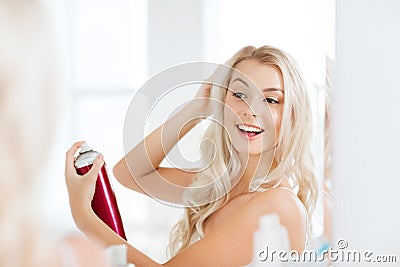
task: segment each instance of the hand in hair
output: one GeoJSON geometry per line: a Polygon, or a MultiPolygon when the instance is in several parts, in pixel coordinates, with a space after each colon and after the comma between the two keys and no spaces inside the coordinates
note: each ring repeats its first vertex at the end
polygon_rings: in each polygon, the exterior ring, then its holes
{"type": "Polygon", "coordinates": [[[205,81],[201,86],[193,100],[191,102],[191,106],[200,111],[201,111],[199,115],[199,116],[203,118],[207,117],[212,114],[212,105],[210,100],[211,96],[211,91],[213,87],[213,84],[209,82],[205,81]]]}
{"type": "Polygon", "coordinates": [[[219,104],[223,104],[218,102],[218,100],[213,98],[212,90],[220,90],[223,85],[225,84],[225,80],[231,68],[224,65],[218,65],[217,69],[203,82],[195,97],[191,102],[191,106],[195,109],[201,111],[199,115],[204,118],[209,116],[212,114],[213,110],[212,106],[212,102],[215,101],[219,104]]]}

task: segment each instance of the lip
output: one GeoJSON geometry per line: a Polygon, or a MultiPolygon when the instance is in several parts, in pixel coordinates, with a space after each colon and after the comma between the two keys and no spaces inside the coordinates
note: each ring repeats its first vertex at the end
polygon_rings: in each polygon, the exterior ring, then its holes
{"type": "Polygon", "coordinates": [[[264,129],[259,126],[254,124],[244,123],[238,123],[234,126],[239,127],[237,126],[242,125],[250,127],[257,128],[261,130],[263,132],[266,130],[264,129]]]}
{"type": "Polygon", "coordinates": [[[248,140],[254,140],[260,137],[262,137],[261,136],[265,130],[262,128],[258,126],[253,124],[243,123],[239,123],[235,125],[235,126],[240,136],[241,136],[248,140]],[[258,134],[253,136],[249,136],[248,134],[243,132],[239,129],[239,125],[242,125],[250,127],[257,128],[261,130],[261,133],[258,134]]]}

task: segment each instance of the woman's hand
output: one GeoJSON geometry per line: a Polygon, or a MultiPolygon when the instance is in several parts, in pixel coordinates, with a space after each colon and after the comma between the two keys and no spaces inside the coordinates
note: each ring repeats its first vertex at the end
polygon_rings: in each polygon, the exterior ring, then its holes
{"type": "Polygon", "coordinates": [[[193,100],[192,100],[190,105],[192,109],[196,109],[198,110],[201,117],[206,117],[212,114],[211,94],[211,90],[213,86],[212,83],[205,81],[201,86],[193,100]]]}
{"type": "Polygon", "coordinates": [[[206,117],[211,115],[213,111],[212,104],[215,101],[219,102],[222,100],[214,99],[210,91],[215,90],[225,90],[224,85],[226,78],[229,74],[230,68],[226,66],[222,65],[218,65],[216,69],[211,75],[210,77],[203,81],[203,82],[195,97],[191,102],[190,105],[192,109],[197,109],[202,117],[206,117]]]}
{"type": "Polygon", "coordinates": [[[85,141],[81,141],[73,144],[71,148],[66,152],[65,175],[65,179],[68,191],[69,197],[69,201],[72,215],[76,224],[79,226],[82,215],[91,210],[91,202],[93,198],[94,194],[97,177],[100,170],[104,163],[103,156],[100,154],[95,160],[92,167],[88,173],[84,175],[77,174],[74,164],[74,156],[77,151],[82,145],[85,141]]]}

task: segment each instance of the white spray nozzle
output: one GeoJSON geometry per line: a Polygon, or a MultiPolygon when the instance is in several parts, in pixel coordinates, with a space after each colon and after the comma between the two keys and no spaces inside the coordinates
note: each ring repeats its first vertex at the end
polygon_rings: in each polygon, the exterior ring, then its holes
{"type": "Polygon", "coordinates": [[[80,153],[84,153],[88,151],[90,151],[93,149],[91,148],[90,148],[86,142],[84,142],[81,147],[80,152],[80,153]]]}

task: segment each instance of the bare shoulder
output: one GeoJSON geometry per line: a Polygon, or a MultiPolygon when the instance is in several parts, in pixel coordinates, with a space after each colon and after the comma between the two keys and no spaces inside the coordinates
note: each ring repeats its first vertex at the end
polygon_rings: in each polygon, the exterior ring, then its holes
{"type": "Polygon", "coordinates": [[[285,226],[288,230],[292,248],[301,251],[304,249],[307,231],[307,212],[304,206],[298,197],[294,193],[294,192],[287,188],[281,188],[272,188],[258,194],[251,199],[243,208],[245,209],[249,209],[251,213],[255,214],[255,217],[271,213],[275,213],[279,216],[281,224],[285,226]]]}
{"type": "Polygon", "coordinates": [[[291,248],[300,252],[305,249],[307,226],[307,214],[300,201],[295,194],[286,189],[270,189],[264,192],[248,194],[243,196],[232,203],[236,203],[227,210],[224,216],[221,215],[217,223],[213,225],[212,230],[201,239],[170,260],[178,265],[187,266],[229,266],[242,266],[248,264],[252,258],[252,245],[254,232],[259,228],[259,220],[262,215],[273,213],[278,214],[281,224],[287,228],[289,236],[291,248]],[[231,255],[228,257],[221,257],[221,255],[231,255]]]}
{"type": "Polygon", "coordinates": [[[306,210],[303,204],[297,196],[291,189],[287,188],[277,187],[279,188],[272,188],[265,191],[259,193],[250,200],[248,204],[253,208],[258,209],[262,213],[276,212],[280,215],[285,216],[297,216],[306,218],[307,214],[306,210]]]}

